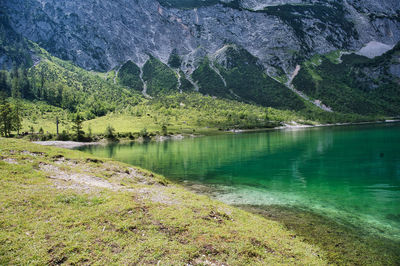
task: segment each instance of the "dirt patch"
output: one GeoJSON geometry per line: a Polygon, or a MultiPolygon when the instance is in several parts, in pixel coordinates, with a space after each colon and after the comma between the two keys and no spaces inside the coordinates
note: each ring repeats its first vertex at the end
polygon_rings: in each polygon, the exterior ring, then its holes
{"type": "Polygon", "coordinates": [[[162,187],[151,186],[151,187],[142,188],[134,191],[141,195],[141,199],[149,199],[154,202],[163,204],[168,205],[177,205],[181,203],[181,202],[168,196],[163,190],[162,187]]]}
{"type": "Polygon", "coordinates": [[[190,263],[189,265],[202,265],[219,266],[226,265],[226,264],[219,262],[216,261],[205,255],[201,255],[190,263]]]}
{"type": "Polygon", "coordinates": [[[48,178],[52,179],[55,187],[58,189],[63,190],[71,189],[87,193],[92,192],[97,192],[102,189],[108,189],[114,191],[127,191],[135,193],[135,197],[139,200],[151,200],[152,202],[170,205],[176,205],[181,203],[177,200],[172,198],[164,191],[163,186],[159,185],[148,176],[146,176],[139,170],[132,168],[122,168],[112,164],[102,165],[101,168],[91,166],[90,164],[76,162],[72,165],[71,170],[65,170],[59,167],[59,165],[67,165],[68,159],[61,157],[57,157],[55,163],[56,165],[45,163],[40,163],[38,169],[46,174],[48,178]],[[82,169],[82,172],[73,172],[73,168],[82,169]],[[96,176],[96,172],[107,177],[103,178],[96,176]],[[134,188],[134,185],[144,185],[147,187],[134,188]]]}
{"type": "Polygon", "coordinates": [[[157,230],[158,230],[163,233],[168,235],[169,236],[174,236],[180,234],[181,234],[188,231],[189,230],[185,227],[184,227],[166,226],[162,223],[159,221],[154,221],[153,223],[156,227],[157,225],[157,230]]]}
{"type": "Polygon", "coordinates": [[[13,164],[17,165],[18,163],[15,159],[9,158],[5,158],[7,159],[3,159],[3,161],[9,164],[13,164]]]}
{"type": "Polygon", "coordinates": [[[257,246],[263,248],[266,252],[271,253],[275,253],[275,250],[274,250],[265,244],[258,240],[254,238],[252,238],[250,239],[253,246],[257,246]]]}
{"type": "Polygon", "coordinates": [[[41,152],[36,152],[22,151],[21,154],[30,156],[35,157],[43,157],[45,154],[41,152]]]}
{"type": "Polygon", "coordinates": [[[64,141],[36,141],[38,142],[33,142],[33,143],[45,146],[53,146],[57,147],[62,148],[72,149],[80,147],[94,145],[99,145],[103,143],[97,142],[92,142],[88,143],[84,142],[64,141]]]}
{"type": "Polygon", "coordinates": [[[57,244],[52,247],[47,251],[51,258],[48,262],[49,265],[60,265],[64,263],[68,260],[68,257],[67,257],[62,254],[64,252],[62,252],[65,247],[65,245],[61,243],[57,244]]]}
{"type": "Polygon", "coordinates": [[[216,212],[217,211],[212,211],[206,216],[202,218],[205,220],[214,221],[218,223],[224,223],[225,221],[232,220],[230,216],[224,213],[216,212]]]}
{"type": "Polygon", "coordinates": [[[90,187],[103,188],[112,190],[116,191],[122,189],[119,186],[97,177],[84,174],[76,173],[69,173],[62,171],[59,167],[52,165],[41,163],[39,165],[39,169],[47,174],[49,178],[58,180],[71,181],[78,184],[84,185],[85,187],[89,186],[90,187]]]}
{"type": "Polygon", "coordinates": [[[90,163],[94,163],[99,164],[103,163],[103,161],[98,159],[91,158],[87,158],[86,161],[86,162],[90,163]]]}

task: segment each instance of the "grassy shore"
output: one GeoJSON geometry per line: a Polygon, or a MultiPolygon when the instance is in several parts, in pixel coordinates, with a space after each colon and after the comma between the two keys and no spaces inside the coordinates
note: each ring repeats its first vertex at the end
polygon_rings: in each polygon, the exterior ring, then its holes
{"type": "Polygon", "coordinates": [[[385,238],[369,232],[363,228],[352,225],[343,221],[338,221],[306,209],[301,209],[293,207],[276,205],[264,206],[255,206],[244,205],[237,206],[247,211],[264,216],[268,219],[282,223],[289,229],[295,232],[297,236],[302,237],[308,243],[314,244],[321,248],[326,254],[326,258],[330,264],[339,265],[399,265],[400,257],[400,252],[399,250],[400,242],[385,238]]]}
{"type": "Polygon", "coordinates": [[[25,141],[0,138],[0,264],[160,264],[228,264],[232,265],[249,264],[296,264],[317,265],[326,264],[323,252],[314,246],[306,243],[289,231],[281,224],[187,191],[181,186],[169,183],[162,177],[144,170],[110,160],[95,158],[80,152],[36,145],[25,141]]]}

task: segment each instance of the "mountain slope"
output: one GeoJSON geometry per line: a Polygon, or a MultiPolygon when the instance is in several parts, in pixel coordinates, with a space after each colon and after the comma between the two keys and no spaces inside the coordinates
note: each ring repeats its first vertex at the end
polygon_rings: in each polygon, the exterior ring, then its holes
{"type": "Polygon", "coordinates": [[[371,59],[359,55],[353,54],[342,55],[339,61],[335,61],[326,56],[320,57],[315,57],[313,61],[304,63],[299,73],[295,78],[293,82],[296,88],[312,98],[322,100],[323,103],[331,107],[336,111],[348,113],[356,113],[366,115],[373,114],[400,115],[400,43],[396,47],[382,56],[371,59]]]}
{"type": "Polygon", "coordinates": [[[29,45],[25,38],[15,31],[10,24],[9,18],[2,8],[0,11],[0,66],[9,69],[14,65],[25,65],[27,66],[32,65],[31,49],[30,51],[29,45]]]}
{"type": "Polygon", "coordinates": [[[71,60],[86,69],[109,70],[129,60],[141,66],[148,60],[148,53],[166,63],[173,49],[184,58],[182,68],[193,71],[204,55],[214,53],[228,42],[241,46],[259,59],[264,67],[273,71],[277,65],[286,71],[294,68],[296,62],[317,53],[322,54],[338,49],[357,50],[372,40],[392,45],[400,40],[399,2],[393,0],[367,1],[344,0],[336,1],[307,1],[225,0],[189,1],[165,0],[158,2],[154,0],[127,1],[123,0],[109,1],[81,1],[27,0],[22,2],[18,1],[2,1],[3,8],[10,17],[12,27],[24,36],[36,42],[53,54],[63,59],[71,60]]]}

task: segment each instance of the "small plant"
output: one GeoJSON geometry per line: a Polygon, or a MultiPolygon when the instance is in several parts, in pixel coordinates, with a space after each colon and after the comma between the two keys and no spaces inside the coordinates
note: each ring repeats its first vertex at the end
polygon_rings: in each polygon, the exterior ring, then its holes
{"type": "Polygon", "coordinates": [[[106,129],[105,136],[107,139],[113,141],[117,139],[115,135],[115,129],[110,125],[108,125],[106,129]]]}
{"type": "Polygon", "coordinates": [[[139,135],[144,138],[148,138],[149,136],[149,135],[146,128],[144,128],[140,131],[139,135]]]}
{"type": "Polygon", "coordinates": [[[168,134],[167,126],[165,124],[163,125],[162,126],[162,134],[163,136],[167,136],[168,134]]]}
{"type": "Polygon", "coordinates": [[[76,114],[72,121],[73,123],[73,129],[75,132],[76,138],[79,142],[80,141],[84,140],[84,134],[85,134],[83,130],[82,129],[83,118],[80,114],[76,114]]]}
{"type": "Polygon", "coordinates": [[[67,141],[71,139],[69,135],[66,130],[64,130],[57,136],[57,140],[63,141],[67,141]]]}
{"type": "Polygon", "coordinates": [[[89,124],[87,136],[86,137],[88,141],[92,141],[93,139],[92,129],[90,124],[89,124]]]}

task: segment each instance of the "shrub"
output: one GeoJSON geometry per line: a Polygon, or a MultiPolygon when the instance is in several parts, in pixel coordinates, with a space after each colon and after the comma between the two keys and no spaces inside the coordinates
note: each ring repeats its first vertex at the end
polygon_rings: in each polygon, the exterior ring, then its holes
{"type": "Polygon", "coordinates": [[[146,128],[145,128],[141,130],[139,134],[139,136],[143,137],[144,138],[148,138],[149,136],[149,135],[146,128]]]}
{"type": "Polygon", "coordinates": [[[110,125],[108,125],[106,129],[105,136],[108,140],[112,140],[113,141],[117,139],[114,133],[115,133],[115,129],[110,125]]]}
{"type": "Polygon", "coordinates": [[[163,136],[167,136],[168,134],[167,126],[166,125],[162,125],[162,131],[161,131],[163,136]]]}
{"type": "Polygon", "coordinates": [[[57,136],[57,140],[62,141],[67,141],[71,139],[70,135],[64,130],[57,136]]]}

